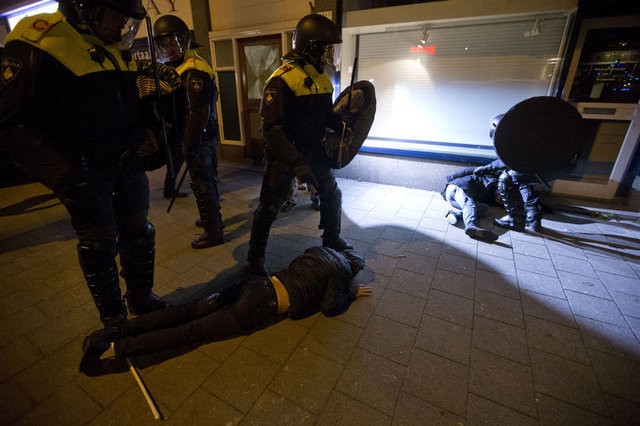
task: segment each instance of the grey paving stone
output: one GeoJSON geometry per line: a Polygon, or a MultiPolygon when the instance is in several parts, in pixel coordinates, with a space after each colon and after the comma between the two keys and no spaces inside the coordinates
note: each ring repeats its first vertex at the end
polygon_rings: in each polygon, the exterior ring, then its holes
{"type": "Polygon", "coordinates": [[[478,253],[486,255],[490,257],[500,257],[513,260],[514,256],[513,248],[506,244],[478,244],[478,253]]]}
{"type": "Polygon", "coordinates": [[[419,326],[425,304],[425,299],[403,293],[387,288],[382,295],[378,304],[377,303],[375,314],[389,318],[416,328],[419,326]]]}
{"type": "Polygon", "coordinates": [[[516,253],[514,257],[517,271],[526,271],[533,272],[552,277],[557,277],[556,271],[553,262],[548,259],[543,259],[529,255],[516,253]]]}
{"type": "Polygon", "coordinates": [[[41,310],[36,307],[29,307],[0,320],[0,341],[4,342],[5,344],[17,339],[38,328],[48,323],[49,319],[47,317],[41,310]]]}
{"type": "Polygon", "coordinates": [[[469,365],[470,354],[472,341],[472,330],[463,326],[441,319],[427,315],[425,315],[419,328],[415,341],[415,347],[425,350],[465,365],[469,365]]]}
{"type": "Polygon", "coordinates": [[[430,277],[420,273],[408,271],[397,267],[393,274],[388,281],[388,288],[394,290],[414,296],[426,299],[426,298],[431,287],[431,281],[430,277]]]}
{"type": "Polygon", "coordinates": [[[527,344],[527,336],[525,329],[477,315],[474,317],[473,340],[473,347],[526,365],[530,364],[529,354],[527,344]]]}
{"type": "Polygon", "coordinates": [[[568,425],[590,425],[595,426],[615,424],[608,418],[587,409],[576,406],[543,394],[537,394],[536,398],[538,401],[538,410],[540,417],[540,424],[547,425],[555,425],[559,426],[568,425]]]}
{"type": "Polygon", "coordinates": [[[358,344],[358,347],[365,349],[403,365],[408,365],[417,331],[417,329],[390,319],[376,315],[373,315],[358,344]]]}
{"type": "Polygon", "coordinates": [[[244,413],[248,412],[251,407],[271,382],[279,370],[280,366],[272,360],[246,348],[240,347],[202,384],[203,388],[244,413]]]}
{"type": "Polygon", "coordinates": [[[477,268],[480,269],[497,273],[515,277],[517,275],[514,260],[504,258],[496,257],[492,257],[483,253],[479,253],[477,259],[477,268]]]}
{"type": "Polygon", "coordinates": [[[455,273],[466,275],[472,277],[475,275],[476,262],[473,257],[456,255],[444,255],[439,258],[437,266],[437,270],[446,270],[455,273]]]}
{"type": "Polygon", "coordinates": [[[475,313],[486,317],[522,328],[524,327],[523,312],[522,306],[520,300],[514,299],[497,294],[481,290],[476,290],[475,313]]]}
{"type": "Polygon", "coordinates": [[[533,257],[548,260],[550,260],[550,257],[548,249],[545,243],[544,239],[537,239],[534,241],[527,241],[518,239],[514,239],[512,243],[513,247],[513,252],[517,255],[521,255],[529,257],[533,257]]]}
{"type": "Polygon", "coordinates": [[[282,396],[270,391],[266,391],[261,396],[256,403],[242,420],[242,424],[251,425],[279,424],[280,425],[314,425],[318,417],[301,407],[296,405],[282,396]]]}
{"type": "Polygon", "coordinates": [[[93,317],[80,308],[75,308],[67,314],[49,322],[46,326],[38,328],[29,334],[29,339],[45,354],[49,354],[70,342],[74,341],[78,335],[82,335],[89,334],[93,317]]]}
{"type": "Polygon", "coordinates": [[[618,307],[621,313],[626,316],[640,316],[640,296],[636,295],[632,295],[616,292],[612,292],[611,295],[618,307]]]}
{"type": "Polygon", "coordinates": [[[358,342],[363,332],[361,328],[355,326],[337,319],[320,316],[300,343],[299,346],[303,348],[308,349],[322,356],[342,364],[347,362],[358,342]]]}
{"type": "Polygon", "coordinates": [[[536,412],[533,381],[531,371],[531,367],[511,361],[499,356],[474,348],[472,351],[470,372],[469,391],[474,394],[524,413],[529,416],[535,416],[536,412]]]}
{"type": "Polygon", "coordinates": [[[636,403],[640,403],[640,360],[636,359],[621,359],[615,355],[590,349],[589,354],[593,364],[595,371],[603,390],[607,392],[636,403]]]}
{"type": "Polygon", "coordinates": [[[195,392],[186,399],[179,408],[168,417],[163,423],[179,425],[202,426],[212,425],[213,426],[223,426],[237,424],[243,419],[243,414],[239,411],[230,405],[225,403],[210,393],[198,388],[195,392]]]}
{"type": "Polygon", "coordinates": [[[549,237],[546,236],[544,239],[550,254],[554,257],[554,255],[560,255],[581,260],[587,260],[587,256],[581,246],[577,245],[570,235],[562,234],[557,234],[557,236],[549,237]]]}
{"type": "Polygon", "coordinates": [[[628,277],[603,272],[599,272],[599,276],[606,288],[611,292],[616,292],[638,296],[640,296],[640,278],[628,277]]]}
{"type": "Polygon", "coordinates": [[[475,291],[475,279],[470,276],[440,269],[437,269],[432,280],[432,288],[439,290],[469,299],[473,299],[475,291]]]}
{"type": "Polygon", "coordinates": [[[628,262],[621,259],[612,258],[609,256],[604,256],[588,254],[588,257],[593,267],[596,271],[601,272],[624,276],[632,278],[637,278],[637,275],[628,262]]]}
{"type": "Polygon", "coordinates": [[[598,380],[591,366],[580,363],[534,349],[531,349],[532,365],[536,391],[606,416],[607,412],[606,406],[602,392],[598,384],[598,380]]]}
{"type": "Polygon", "coordinates": [[[356,350],[341,375],[335,387],[336,391],[342,392],[352,398],[391,416],[394,412],[396,403],[405,375],[405,367],[370,352],[362,350],[356,350]]]}
{"type": "Polygon", "coordinates": [[[632,425],[637,424],[637,421],[640,417],[640,405],[611,394],[605,393],[605,396],[614,424],[619,425],[632,425]]]}
{"type": "Polygon", "coordinates": [[[3,422],[10,424],[14,423],[18,419],[34,409],[36,405],[32,399],[26,395],[19,384],[10,380],[3,380],[0,384],[0,397],[2,401],[2,411],[1,411],[3,422]]]}
{"type": "Polygon", "coordinates": [[[552,260],[555,266],[558,271],[563,271],[575,273],[586,276],[591,277],[598,277],[597,272],[593,268],[591,264],[588,260],[583,260],[575,258],[556,254],[552,254],[552,260]]]}
{"type": "Polygon", "coordinates": [[[0,364],[2,367],[0,370],[0,384],[21,371],[45,357],[42,351],[29,340],[28,337],[22,337],[8,344],[4,345],[0,348],[0,364]]]}
{"type": "Polygon", "coordinates": [[[283,363],[289,358],[305,335],[307,334],[308,330],[296,321],[288,321],[286,320],[252,334],[244,341],[243,346],[250,349],[279,363],[283,363]],[[278,345],[273,345],[273,342],[278,342],[278,345]]]}
{"type": "Polygon", "coordinates": [[[472,327],[474,305],[472,300],[441,291],[437,290],[432,290],[429,294],[424,313],[430,315],[461,325],[468,328],[472,327]]]}
{"type": "Polygon", "coordinates": [[[525,314],[534,316],[554,322],[571,326],[575,326],[575,320],[568,301],[532,292],[522,291],[521,298],[523,309],[525,314]]]}
{"type": "Polygon", "coordinates": [[[391,257],[395,257],[400,254],[404,254],[408,243],[403,241],[398,241],[384,238],[383,236],[374,242],[371,246],[370,251],[375,253],[380,254],[391,257]]]}
{"type": "Polygon", "coordinates": [[[618,326],[602,322],[579,316],[575,316],[586,347],[631,359],[640,360],[640,343],[631,328],[618,326]]]}
{"type": "Polygon", "coordinates": [[[421,399],[409,394],[402,392],[399,397],[396,406],[396,411],[393,418],[392,425],[417,426],[429,425],[440,426],[456,426],[464,423],[464,418],[456,415],[421,399]]]}
{"type": "Polygon", "coordinates": [[[478,269],[476,276],[476,287],[477,289],[495,293],[508,297],[516,299],[520,297],[518,281],[517,277],[507,276],[489,271],[482,270],[478,269]]]}
{"type": "Polygon", "coordinates": [[[473,394],[469,394],[467,413],[467,424],[472,425],[496,425],[531,426],[539,424],[536,418],[528,416],[517,411],[507,407],[473,394]]]}
{"type": "Polygon", "coordinates": [[[391,421],[390,417],[374,408],[363,404],[346,395],[336,392],[332,392],[316,424],[319,426],[330,425],[345,425],[349,424],[356,425],[367,425],[376,426],[389,425],[391,421]]]}
{"type": "Polygon", "coordinates": [[[605,299],[611,299],[610,294],[599,278],[595,277],[591,277],[564,271],[558,271],[558,275],[564,289],[597,297],[605,299]]]}
{"type": "Polygon", "coordinates": [[[368,252],[365,257],[366,261],[367,267],[376,273],[387,276],[391,276],[393,273],[400,258],[382,255],[368,252]]]}
{"type": "Polygon", "coordinates": [[[600,321],[622,326],[626,324],[618,306],[613,301],[599,298],[570,291],[566,291],[567,298],[574,314],[600,321]]]}
{"type": "Polygon", "coordinates": [[[435,241],[430,238],[419,233],[416,233],[411,241],[407,243],[406,250],[407,252],[430,257],[434,258],[438,258],[443,248],[443,243],[440,241],[435,241]]]}
{"type": "Polygon", "coordinates": [[[529,347],[534,348],[588,365],[589,363],[589,358],[581,337],[581,333],[576,328],[570,327],[530,316],[525,317],[527,339],[529,347]]]}
{"type": "Polygon", "coordinates": [[[416,349],[412,355],[410,364],[408,368],[404,385],[402,391],[429,402],[444,409],[460,416],[465,416],[467,390],[469,378],[469,367],[428,352],[416,349]]]}
{"type": "Polygon", "coordinates": [[[629,325],[634,332],[636,336],[637,339],[640,340],[640,318],[630,317],[626,317],[626,319],[629,325]]]}
{"type": "Polygon", "coordinates": [[[426,277],[431,277],[435,271],[437,263],[435,259],[431,257],[418,255],[413,253],[406,253],[400,257],[396,267],[402,269],[422,274],[426,277]]]}
{"type": "Polygon", "coordinates": [[[518,282],[520,289],[532,292],[539,293],[558,298],[565,299],[565,294],[559,279],[554,277],[524,270],[518,270],[518,282]]]}

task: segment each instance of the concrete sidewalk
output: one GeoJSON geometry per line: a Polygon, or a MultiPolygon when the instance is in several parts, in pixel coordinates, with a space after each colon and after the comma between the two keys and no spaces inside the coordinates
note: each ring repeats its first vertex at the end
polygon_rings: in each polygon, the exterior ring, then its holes
{"type": "MultiPolygon", "coordinates": [[[[356,301],[345,315],[329,319],[319,314],[303,321],[285,321],[253,335],[208,345],[140,372],[165,417],[164,423],[179,425],[283,424],[398,425],[470,424],[511,425],[640,425],[640,223],[562,211],[544,214],[542,235],[511,232],[491,227],[501,238],[493,244],[468,239],[462,228],[449,225],[444,218],[446,205],[437,192],[338,179],[343,193],[343,235],[366,257],[367,265],[356,281],[374,286],[374,297],[356,301]]],[[[76,239],[65,210],[43,185],[32,183],[0,188],[0,424],[52,425],[157,424],[130,373],[89,379],[77,372],[83,337],[101,326],[75,256],[76,239]]],[[[231,163],[220,164],[223,215],[228,244],[196,251],[189,244],[199,229],[195,227],[196,208],[193,196],[177,200],[170,214],[161,190],[163,170],[151,173],[151,219],[157,231],[156,292],[176,304],[205,296],[243,264],[261,180],[260,170],[231,163]]],[[[307,247],[320,244],[319,213],[310,208],[308,193],[300,192],[297,206],[278,217],[269,240],[267,266],[273,271],[282,268],[307,247]]]]}

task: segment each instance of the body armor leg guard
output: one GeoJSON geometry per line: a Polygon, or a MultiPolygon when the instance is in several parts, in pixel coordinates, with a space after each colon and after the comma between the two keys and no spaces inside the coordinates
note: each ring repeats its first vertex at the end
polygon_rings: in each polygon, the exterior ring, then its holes
{"type": "Polygon", "coordinates": [[[495,224],[502,227],[519,231],[523,231],[525,223],[525,213],[523,200],[519,190],[518,185],[514,184],[513,178],[510,172],[505,171],[500,176],[498,182],[497,189],[505,208],[507,215],[501,218],[494,219],[495,224]]]}
{"type": "Polygon", "coordinates": [[[340,251],[353,248],[354,247],[340,236],[341,230],[341,207],[342,199],[341,192],[335,180],[333,170],[329,169],[327,175],[323,177],[322,175],[314,170],[314,174],[319,184],[317,190],[320,202],[319,210],[320,212],[320,221],[319,228],[324,231],[322,236],[323,246],[331,248],[340,251]]]}
{"type": "Polygon", "coordinates": [[[220,212],[220,206],[217,197],[211,196],[211,193],[197,193],[194,191],[196,198],[196,203],[200,217],[201,222],[204,232],[196,237],[191,244],[192,248],[197,249],[205,248],[220,245],[224,243],[224,239],[222,219],[220,212]]]}
{"type": "Polygon", "coordinates": [[[92,297],[100,315],[100,318],[105,327],[110,327],[118,324],[126,320],[127,315],[125,306],[122,301],[122,296],[119,284],[119,279],[115,257],[115,248],[109,249],[98,243],[93,242],[81,241],[77,246],[79,262],[92,297]]]}
{"type": "Polygon", "coordinates": [[[525,228],[533,232],[540,232],[542,229],[541,223],[542,213],[538,195],[530,185],[521,184],[519,188],[524,204],[526,212],[525,221],[525,228]]]}
{"type": "Polygon", "coordinates": [[[121,274],[126,283],[127,291],[125,296],[130,313],[136,315],[147,313],[167,306],[166,302],[151,292],[153,286],[154,274],[155,246],[155,231],[152,224],[147,222],[143,236],[136,238],[131,238],[121,237],[119,243],[119,249],[121,269],[121,274]]]}
{"type": "Polygon", "coordinates": [[[266,276],[267,272],[265,265],[264,266],[266,249],[271,227],[277,216],[280,207],[262,204],[261,202],[258,207],[254,212],[250,239],[249,243],[248,262],[252,272],[257,275],[266,276]]]}

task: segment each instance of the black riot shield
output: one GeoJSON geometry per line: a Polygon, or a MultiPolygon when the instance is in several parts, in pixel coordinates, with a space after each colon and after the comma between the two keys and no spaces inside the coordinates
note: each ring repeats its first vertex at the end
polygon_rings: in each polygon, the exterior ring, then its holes
{"type": "Polygon", "coordinates": [[[558,98],[542,96],[529,98],[513,106],[500,121],[495,132],[494,143],[497,154],[504,163],[515,171],[526,174],[541,174],[559,176],[575,167],[578,156],[581,152],[585,134],[585,127],[581,116],[574,106],[558,98]]]}
{"type": "Polygon", "coordinates": [[[334,104],[333,111],[339,115],[345,115],[349,117],[348,121],[343,121],[340,128],[336,129],[327,128],[323,141],[324,149],[332,168],[339,169],[344,167],[351,162],[366,139],[375,117],[376,107],[375,89],[372,83],[363,80],[356,82],[347,88],[339,95],[334,104]]]}

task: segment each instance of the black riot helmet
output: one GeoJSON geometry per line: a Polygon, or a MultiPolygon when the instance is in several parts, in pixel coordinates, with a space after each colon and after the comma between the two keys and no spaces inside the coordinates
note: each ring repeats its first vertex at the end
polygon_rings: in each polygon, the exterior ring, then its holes
{"type": "Polygon", "coordinates": [[[318,14],[309,14],[302,18],[297,24],[293,34],[293,51],[284,56],[285,59],[298,59],[301,57],[307,60],[317,68],[321,72],[331,59],[336,66],[339,59],[339,53],[336,45],[342,43],[341,35],[335,23],[325,16],[318,14]]]}
{"type": "Polygon", "coordinates": [[[504,114],[501,114],[496,116],[491,120],[490,127],[490,132],[489,134],[491,139],[493,140],[495,135],[496,130],[501,120],[504,116],[504,114]]]}
{"type": "Polygon", "coordinates": [[[129,49],[139,28],[141,21],[147,14],[141,0],[59,0],[59,11],[64,15],[70,23],[82,33],[88,33],[94,35],[107,44],[118,44],[122,50],[129,49]]]}
{"type": "Polygon", "coordinates": [[[182,62],[185,54],[189,47],[190,37],[190,31],[186,23],[181,19],[174,15],[164,15],[157,20],[154,24],[154,38],[159,62],[166,63],[177,63],[182,62]]]}

